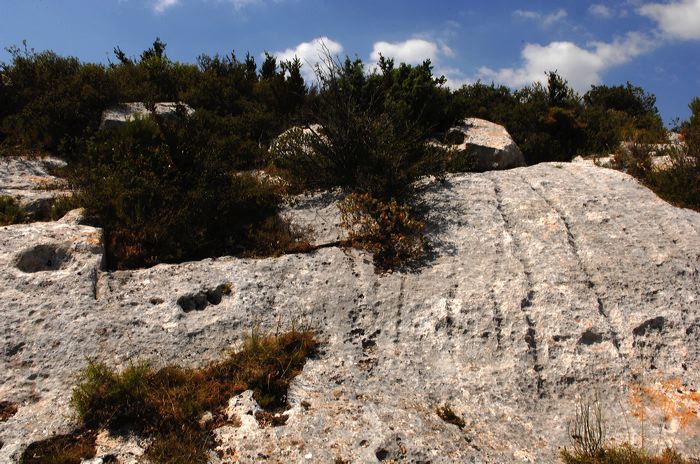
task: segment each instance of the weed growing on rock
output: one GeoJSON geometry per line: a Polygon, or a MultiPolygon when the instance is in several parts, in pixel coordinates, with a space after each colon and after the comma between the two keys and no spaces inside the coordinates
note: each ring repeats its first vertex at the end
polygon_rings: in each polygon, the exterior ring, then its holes
{"type": "Polygon", "coordinates": [[[569,425],[569,433],[572,444],[572,450],[564,449],[560,452],[560,456],[565,464],[691,464],[691,461],[685,459],[677,452],[670,448],[657,455],[649,453],[643,449],[636,448],[628,444],[613,446],[606,444],[605,434],[606,429],[602,406],[597,395],[592,401],[581,401],[577,403],[574,418],[569,425]]]}
{"type": "Polygon", "coordinates": [[[0,401],[0,422],[3,422],[15,415],[18,409],[17,406],[13,403],[6,401],[0,401]]]}
{"type": "Polygon", "coordinates": [[[51,220],[58,220],[62,218],[67,213],[70,211],[81,207],[80,201],[77,197],[70,195],[65,195],[57,198],[55,200],[51,206],[50,215],[51,220]]]}
{"type": "Polygon", "coordinates": [[[605,441],[605,421],[601,404],[597,395],[592,401],[581,401],[577,403],[574,418],[569,425],[569,433],[575,454],[584,456],[595,456],[599,454],[603,448],[605,441]]]}
{"type": "Polygon", "coordinates": [[[352,194],[345,198],[339,206],[341,213],[343,227],[348,230],[350,243],[355,247],[371,252],[374,256],[374,262],[377,270],[384,271],[409,266],[418,262],[427,252],[427,240],[424,235],[425,224],[416,218],[409,205],[395,200],[384,201],[366,194],[352,194]]]}
{"type": "Polygon", "coordinates": [[[597,454],[593,455],[582,454],[565,450],[561,451],[561,458],[565,464],[692,464],[693,461],[686,459],[677,452],[669,448],[657,455],[651,454],[643,450],[635,448],[626,444],[615,447],[606,447],[600,450],[597,454]]]}
{"type": "MultiPolygon", "coordinates": [[[[198,369],[187,369],[171,366],[155,369],[146,363],[134,364],[117,373],[102,363],[92,362],[82,371],[80,383],[73,389],[72,404],[83,430],[113,429],[126,427],[152,440],[145,454],[154,463],[205,463],[212,442],[209,428],[200,426],[200,419],[205,412],[211,412],[222,422],[228,399],[250,388],[260,406],[268,411],[284,408],[287,403],[286,394],[290,382],[301,370],[307,358],[315,353],[318,345],[313,332],[293,331],[273,336],[264,336],[255,331],[247,340],[242,349],[223,361],[198,369]]],[[[64,453],[66,438],[61,436],[30,446],[22,459],[24,463],[73,462],[56,460],[64,453]],[[43,461],[33,456],[43,455],[43,461]]],[[[66,451],[84,458],[94,456],[94,432],[76,432],[72,437],[92,437],[93,448],[86,446],[66,451]]]]}
{"type": "Polygon", "coordinates": [[[441,407],[438,407],[436,410],[437,415],[444,421],[450,424],[456,425],[458,428],[463,429],[466,425],[465,421],[459,416],[455,413],[449,404],[446,404],[441,407]]]}
{"type": "Polygon", "coordinates": [[[23,209],[16,199],[10,196],[4,195],[0,197],[0,226],[15,224],[23,222],[25,218],[25,213],[23,209]]]}
{"type": "Polygon", "coordinates": [[[80,430],[71,434],[55,436],[41,441],[30,444],[23,453],[20,460],[21,464],[80,464],[83,460],[93,458],[96,453],[95,447],[96,433],[93,431],[80,430]]]}

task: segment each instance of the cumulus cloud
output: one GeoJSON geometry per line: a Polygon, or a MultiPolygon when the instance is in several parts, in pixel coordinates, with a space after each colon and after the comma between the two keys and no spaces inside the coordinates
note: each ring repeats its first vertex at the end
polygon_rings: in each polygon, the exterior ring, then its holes
{"type": "Polygon", "coordinates": [[[513,12],[513,16],[523,19],[537,21],[542,27],[547,27],[567,17],[567,12],[562,8],[548,14],[535,11],[517,9],[513,12]]]}
{"type": "Polygon", "coordinates": [[[607,6],[603,4],[593,4],[589,7],[588,12],[594,16],[601,18],[607,19],[613,17],[613,11],[607,6]]]}
{"type": "Polygon", "coordinates": [[[444,76],[447,80],[447,87],[458,88],[465,84],[473,82],[471,78],[467,77],[460,69],[444,65],[447,58],[454,58],[456,53],[444,40],[440,39],[434,41],[427,38],[412,38],[404,41],[394,42],[379,41],[374,43],[369,59],[368,71],[376,71],[380,55],[394,60],[396,64],[403,63],[414,65],[420,64],[429,58],[434,67],[433,76],[444,76]]]}
{"type": "Polygon", "coordinates": [[[590,85],[601,83],[601,74],[611,67],[623,64],[638,56],[651,50],[656,46],[655,42],[643,34],[637,33],[629,33],[624,37],[616,39],[612,42],[591,42],[584,48],[567,41],[552,42],[545,46],[537,44],[527,44],[521,52],[523,63],[519,68],[503,68],[498,70],[482,67],[479,71],[478,76],[483,79],[488,79],[515,87],[526,85],[535,82],[546,82],[545,71],[556,71],[571,84],[577,91],[586,91],[590,85]]]}
{"type": "MultiPolygon", "coordinates": [[[[380,55],[386,58],[392,58],[398,63],[415,64],[419,64],[428,59],[436,63],[439,54],[443,52],[438,43],[423,39],[414,38],[401,42],[393,42],[393,43],[382,41],[374,43],[373,50],[370,56],[370,61],[374,63],[379,61],[380,55]]],[[[453,53],[450,49],[448,53],[453,53]]]]}
{"type": "Polygon", "coordinates": [[[162,13],[169,8],[179,4],[179,0],[155,0],[152,5],[153,11],[158,14],[162,13]]]}
{"type": "Polygon", "coordinates": [[[296,57],[300,59],[303,65],[301,71],[304,78],[307,83],[311,82],[315,80],[314,67],[321,62],[326,50],[333,56],[340,54],[344,50],[342,44],[325,36],[316,38],[309,42],[302,42],[295,47],[272,53],[277,57],[279,61],[292,60],[296,57]]]}
{"type": "Polygon", "coordinates": [[[656,3],[643,5],[637,10],[639,14],[650,18],[656,22],[662,34],[667,38],[685,40],[695,40],[700,39],[700,0],[681,0],[668,3],[656,3]]]}

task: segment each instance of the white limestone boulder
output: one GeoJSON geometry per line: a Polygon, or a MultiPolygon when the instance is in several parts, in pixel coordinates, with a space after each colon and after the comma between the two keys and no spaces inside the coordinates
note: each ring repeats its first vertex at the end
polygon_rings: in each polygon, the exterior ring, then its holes
{"type": "Polygon", "coordinates": [[[478,118],[466,118],[458,125],[450,129],[446,135],[446,144],[440,146],[450,151],[451,165],[458,171],[482,172],[494,170],[502,170],[525,166],[525,161],[522,153],[507,131],[503,126],[478,118]]]}

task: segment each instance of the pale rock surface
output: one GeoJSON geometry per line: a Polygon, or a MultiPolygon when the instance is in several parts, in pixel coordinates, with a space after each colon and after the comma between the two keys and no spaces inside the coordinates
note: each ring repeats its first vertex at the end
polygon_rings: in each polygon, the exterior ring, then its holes
{"type": "Polygon", "coordinates": [[[286,130],[277,137],[270,145],[269,152],[272,158],[279,161],[292,161],[301,154],[311,157],[317,156],[312,145],[313,137],[319,137],[322,142],[327,144],[328,140],[323,133],[323,127],[319,124],[312,124],[306,127],[298,126],[292,127],[286,130]]]}
{"type": "MultiPolygon", "coordinates": [[[[20,405],[17,414],[0,424],[0,462],[14,463],[28,443],[71,429],[70,393],[78,372],[91,356],[119,369],[142,358],[159,365],[201,366],[237,346],[254,327],[268,332],[292,324],[314,327],[323,343],[321,354],[309,360],[289,391],[289,418],[284,426],[263,428],[234,421],[215,431],[224,459],[211,454],[211,462],[359,462],[558,462],[558,449],[569,444],[566,428],[578,399],[599,392],[607,415],[608,436],[618,442],[630,439],[639,444],[642,433],[650,450],[672,445],[688,455],[700,455],[698,391],[700,383],[700,214],[668,205],[626,174],[581,163],[543,165],[481,174],[449,175],[444,183],[424,184],[418,198],[426,212],[433,249],[431,260],[414,272],[377,275],[368,254],[330,247],[311,253],[259,260],[219,258],[133,271],[103,272],[99,229],[54,222],[0,228],[0,398],[20,405]],[[177,301],[230,284],[231,293],[197,311],[185,312],[177,301]],[[464,430],[441,420],[434,410],[447,403],[466,423],[464,430]],[[634,417],[643,404],[649,406],[644,424],[634,417]]],[[[234,415],[251,408],[244,396],[233,400],[234,415]]],[[[328,232],[338,222],[329,211],[328,232]]],[[[318,203],[331,212],[331,202],[318,203]]]]}
{"type": "Polygon", "coordinates": [[[50,174],[51,169],[66,167],[66,162],[60,159],[51,157],[37,158],[31,158],[11,156],[1,156],[0,161],[0,196],[11,196],[15,198],[28,214],[30,220],[35,219],[39,220],[48,218],[53,202],[59,197],[72,194],[67,188],[67,184],[65,180],[50,174]]]}
{"type": "Polygon", "coordinates": [[[507,131],[503,126],[478,118],[466,118],[458,125],[450,129],[446,135],[447,145],[439,145],[449,150],[458,164],[476,172],[508,169],[525,166],[525,161],[522,153],[507,131]]]}
{"type": "MultiPolygon", "coordinates": [[[[143,102],[129,102],[120,104],[103,111],[102,118],[101,127],[105,129],[111,129],[117,127],[126,122],[131,121],[138,117],[145,118],[150,116],[150,112],[143,102]]],[[[169,102],[161,102],[155,104],[155,113],[166,118],[175,116],[177,113],[177,108],[179,104],[188,116],[193,114],[195,110],[185,103],[169,102]]]]}

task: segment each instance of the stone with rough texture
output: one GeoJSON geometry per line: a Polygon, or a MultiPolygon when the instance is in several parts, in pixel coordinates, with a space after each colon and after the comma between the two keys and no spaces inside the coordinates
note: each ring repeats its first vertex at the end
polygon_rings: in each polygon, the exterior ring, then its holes
{"type": "MultiPolygon", "coordinates": [[[[150,116],[150,112],[144,103],[140,102],[130,102],[128,103],[122,103],[108,109],[103,112],[102,117],[101,127],[105,129],[111,129],[119,126],[138,117],[143,118],[150,116]]],[[[155,103],[155,112],[159,115],[168,118],[176,115],[178,106],[182,107],[186,115],[190,116],[196,111],[185,103],[169,102],[155,103]]]]}
{"type": "Polygon", "coordinates": [[[37,158],[32,158],[9,156],[0,156],[0,196],[10,196],[16,199],[26,212],[29,220],[41,220],[49,218],[51,207],[58,197],[70,195],[66,181],[51,174],[52,169],[66,167],[66,162],[60,159],[51,157],[37,158]]]}
{"type": "MultiPolygon", "coordinates": [[[[218,258],[131,271],[103,272],[99,229],[55,222],[0,227],[0,399],[20,405],[16,414],[0,425],[0,462],[15,462],[28,443],[71,430],[73,423],[68,399],[77,374],[90,356],[119,369],[143,358],[159,365],[201,366],[237,346],[254,327],[267,332],[292,325],[314,327],[323,343],[321,354],[307,363],[290,388],[286,425],[264,428],[246,419],[225,424],[214,433],[223,458],[211,453],[211,462],[332,462],[557,462],[559,447],[568,446],[567,424],[573,417],[576,401],[600,392],[610,439],[639,443],[643,433],[649,450],[671,445],[690,456],[700,454],[700,397],[700,214],[668,205],[626,174],[581,163],[545,164],[506,171],[447,176],[446,182],[422,184],[417,198],[426,213],[433,250],[429,261],[413,272],[377,275],[367,253],[330,247],[311,253],[264,259],[218,258]],[[200,311],[185,312],[177,301],[183,296],[202,292],[230,284],[231,293],[200,311]],[[461,429],[440,419],[435,408],[447,404],[466,422],[461,429]]],[[[328,239],[339,222],[330,197],[319,197],[318,204],[326,213],[328,239]]],[[[243,395],[231,403],[231,416],[244,414],[255,407],[243,395]]],[[[312,218],[313,203],[302,204],[302,217],[312,218]]],[[[141,452],[132,444],[131,456],[141,452]]]]}
{"type": "Polygon", "coordinates": [[[503,126],[479,118],[466,118],[458,125],[450,129],[446,136],[447,145],[440,145],[450,151],[453,159],[457,164],[475,172],[479,172],[508,169],[525,166],[525,161],[522,153],[507,131],[503,126]]]}

